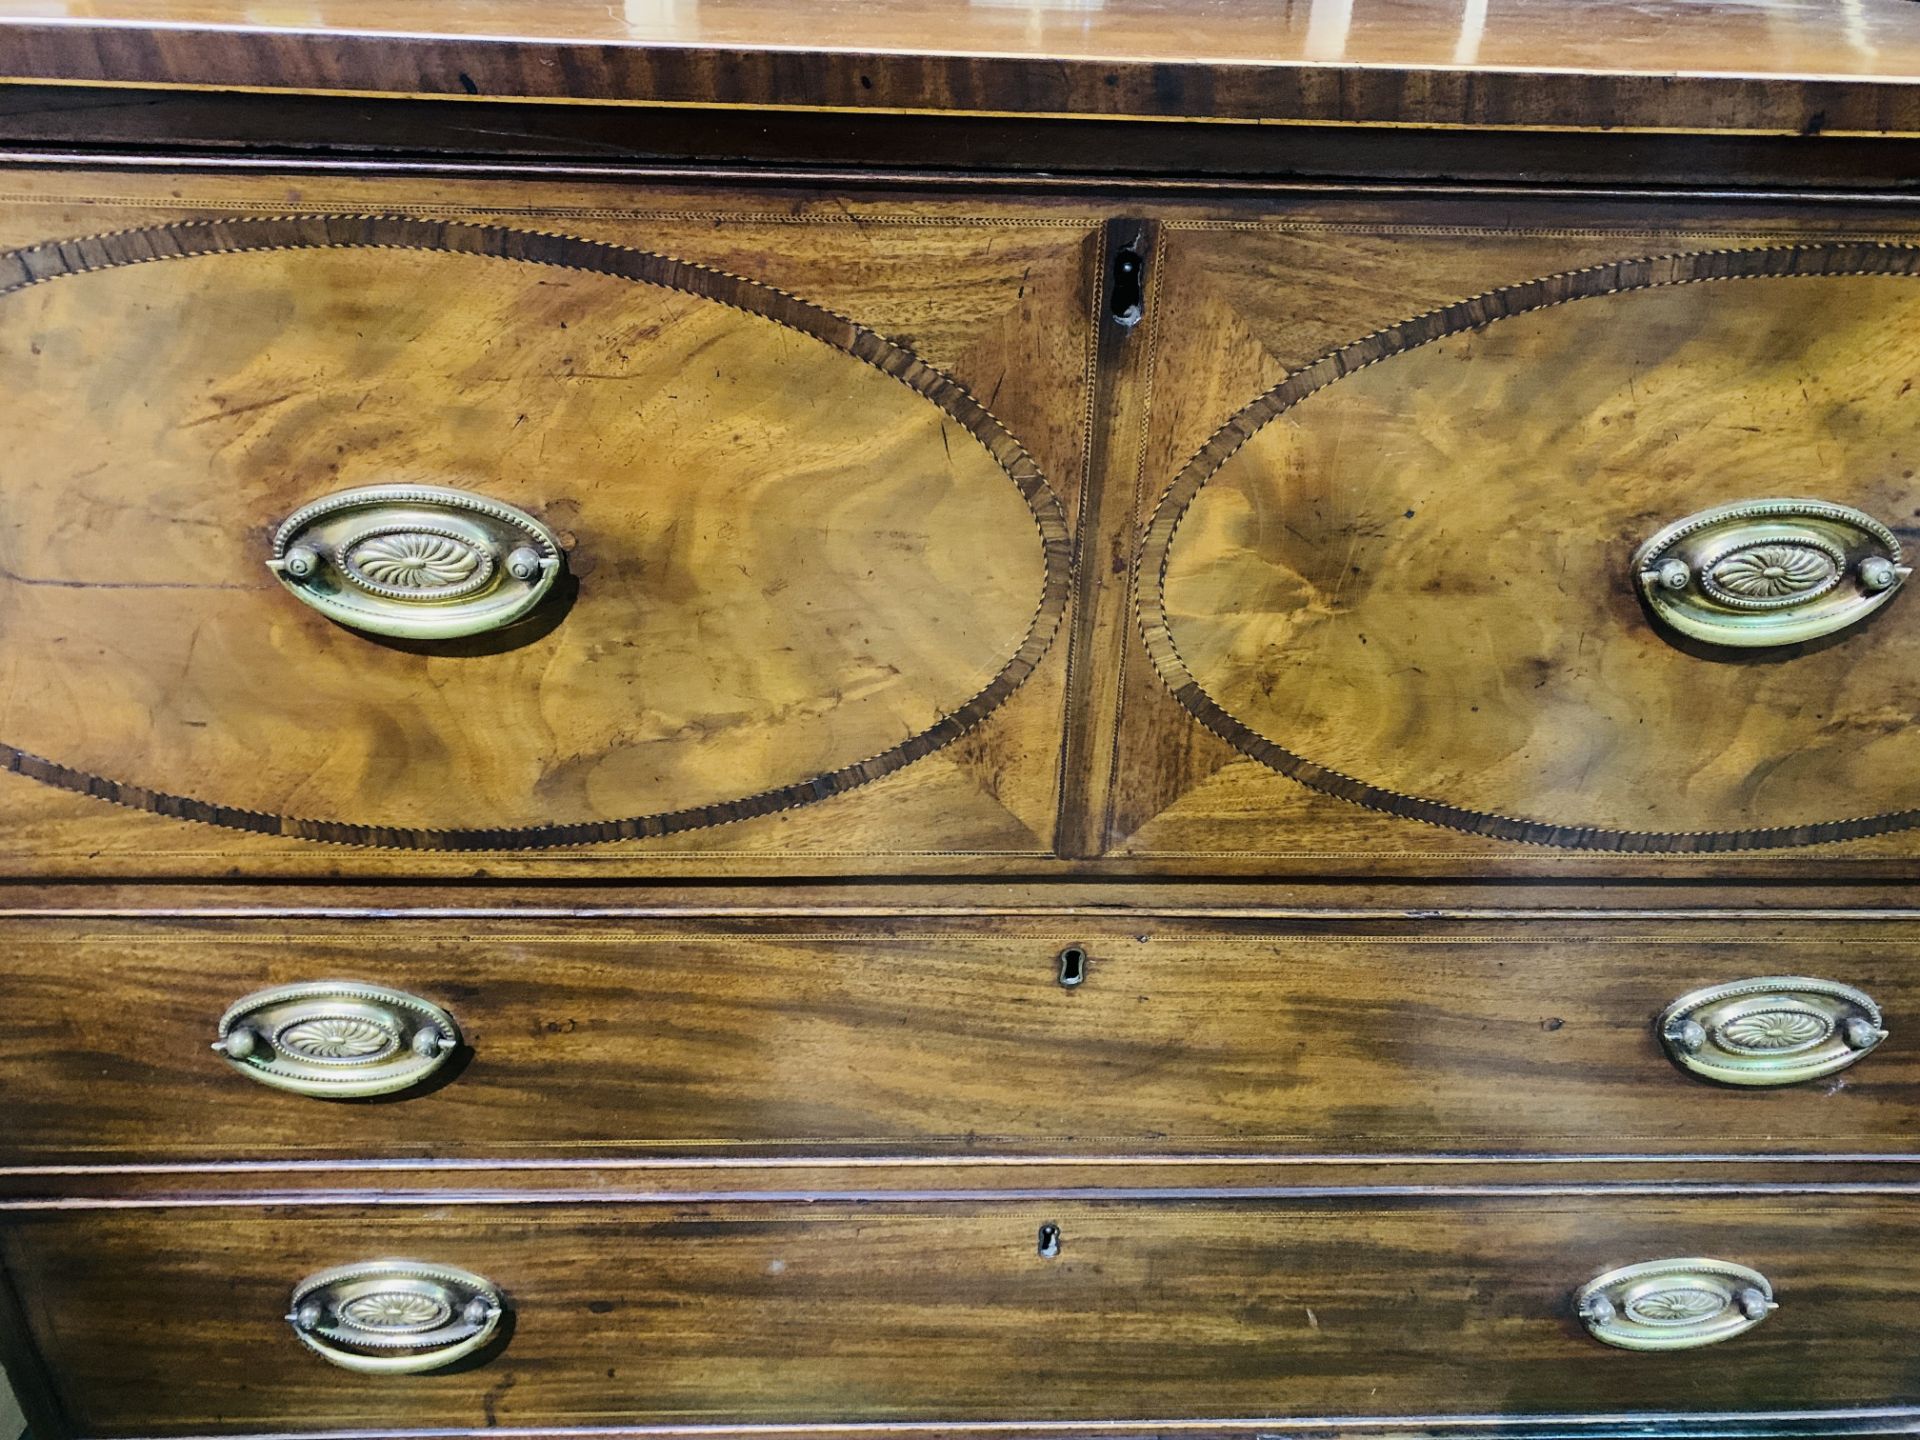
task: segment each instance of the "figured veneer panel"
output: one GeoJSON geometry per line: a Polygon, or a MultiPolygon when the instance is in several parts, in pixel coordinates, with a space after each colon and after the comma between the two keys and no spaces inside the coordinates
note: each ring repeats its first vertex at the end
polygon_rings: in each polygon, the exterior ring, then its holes
{"type": "Polygon", "coordinates": [[[223,824],[377,843],[464,846],[628,838],[796,807],[874,778],[937,748],[995,706],[1047,648],[1064,602],[1063,513],[1029,456],[975,401],[905,351],[774,291],[653,256],[523,231],[401,219],[292,217],[155,228],[0,257],[8,290],[9,513],[4,642],[16,675],[0,725],[26,774],[129,798],[223,824]],[[569,534],[577,599],[529,622],[530,633],[477,643],[385,643],[294,611],[264,570],[257,532],[310,500],[358,485],[439,483],[530,508],[569,534]]]}
{"type": "Polygon", "coordinates": [[[1733,503],[1800,496],[1860,510],[1882,525],[1895,558],[1916,533],[1911,481],[1920,457],[1909,390],[1919,364],[1920,251],[1898,227],[1822,225],[1808,212],[1735,213],[1706,206],[1630,218],[1622,207],[1542,203],[1511,206],[1496,225],[1463,204],[1303,206],[1285,217],[1170,221],[1161,232],[1162,285],[1232,313],[1242,342],[1221,357],[1249,396],[1227,415],[1193,404],[1178,380],[1194,341],[1163,314],[1153,407],[1144,419],[1135,636],[1129,638],[1109,853],[1397,867],[1649,872],[1668,856],[1694,874],[1913,854],[1920,806],[1909,717],[1920,708],[1911,596],[1895,591],[1870,617],[1821,637],[1752,650],[1705,644],[1668,627],[1644,606],[1634,552],[1666,525],[1733,503]]]}
{"type": "Polygon", "coordinates": [[[100,192],[62,175],[0,202],[2,373],[22,399],[9,409],[0,740],[16,775],[93,799],[55,803],[6,778],[22,868],[54,866],[73,849],[182,852],[189,867],[288,852],[331,870],[341,841],[384,851],[530,853],[593,842],[712,854],[1044,853],[1055,822],[1066,654],[1054,644],[1069,600],[1068,525],[1084,445],[1086,221],[1061,213],[876,212],[883,236],[859,244],[857,213],[822,203],[816,219],[760,198],[723,213],[659,193],[530,189],[361,182],[317,198],[278,182],[204,181],[194,204],[100,192]],[[560,536],[568,576],[523,625],[468,640],[392,641],[346,629],[302,608],[265,567],[273,527],[310,500],[381,483],[452,488],[518,507],[560,536]],[[816,821],[791,818],[890,779],[895,795],[816,821]]]}
{"type": "Polygon", "coordinates": [[[1148,623],[1167,682],[1231,741],[1301,781],[1372,807],[1478,833],[1578,848],[1760,849],[1909,828],[1920,821],[1920,734],[1902,721],[1920,706],[1920,630],[1903,611],[1832,638],[1756,654],[1699,647],[1644,613],[1631,560],[1636,543],[1707,505],[1803,494],[1834,495],[1907,529],[1920,442],[1907,389],[1920,359],[1920,250],[1862,246],[1779,250],[1594,269],[1409,324],[1290,382],[1212,448],[1175,484],[1148,540],[1148,623]]]}
{"type": "Polygon", "coordinates": [[[81,1436],[644,1423],[1097,1420],[1745,1409],[1912,1403],[1920,1394],[1914,1351],[1920,1209],[1911,1195],[1613,1195],[1544,1190],[1416,1198],[1318,1194],[1180,1202],[1085,1200],[547,1205],[251,1208],[9,1216],[0,1241],[81,1436]],[[420,1377],[351,1376],[307,1353],[282,1319],[293,1284],[316,1269],[396,1255],[468,1269],[501,1287],[513,1314],[506,1344],[479,1362],[420,1377]],[[1781,1308],[1751,1332],[1712,1348],[1651,1356],[1611,1350],[1588,1337],[1572,1308],[1575,1287],[1623,1263],[1697,1255],[1732,1260],[1768,1277],[1781,1308]],[[1040,1255],[1040,1228],[1058,1227],[1058,1255],[1040,1255]]]}
{"type": "Polygon", "coordinates": [[[1920,928],[1904,922],[1452,920],[1308,924],[1182,921],[1141,912],[1125,920],[871,917],[633,922],[474,920],[8,920],[0,931],[0,1083],[9,1099],[0,1163],[22,1165],[430,1158],[519,1162],[779,1156],[912,1158],[1156,1155],[1374,1156],[1833,1153],[1912,1156],[1920,1129],[1920,983],[1911,966],[1920,928]],[[421,1090],[366,1103],[310,1098],[256,1084],[208,1047],[232,1003],[266,988],[329,979],[385,987],[446,1008],[467,1042],[421,1090]],[[1656,1020],[1675,998],[1704,986],[1795,973],[1860,989],[1877,1004],[1890,1036],[1835,1075],[1778,1088],[1738,1089],[1692,1078],[1663,1051],[1656,1020]],[[1082,983],[1062,987],[1058,955],[1084,952],[1082,983]]]}

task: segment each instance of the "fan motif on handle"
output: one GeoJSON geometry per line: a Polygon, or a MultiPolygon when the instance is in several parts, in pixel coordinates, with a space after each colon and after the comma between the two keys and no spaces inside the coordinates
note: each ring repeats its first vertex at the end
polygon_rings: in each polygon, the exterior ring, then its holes
{"type": "Polygon", "coordinates": [[[1830,555],[1814,546],[1772,542],[1740,550],[1720,561],[1710,572],[1713,583],[1722,590],[1752,601],[1781,600],[1801,597],[1823,589],[1839,578],[1841,570],[1830,555]]]}
{"type": "Polygon", "coordinates": [[[1738,1050],[1777,1052],[1802,1048],[1823,1041],[1832,1033],[1833,1025],[1827,1018],[1808,1010],[1783,1009],[1754,1012],[1736,1017],[1719,1027],[1719,1037],[1725,1045],[1738,1050]]]}
{"type": "Polygon", "coordinates": [[[391,1334],[413,1333],[437,1328],[452,1319],[452,1308],[446,1301],[430,1295],[403,1291],[394,1291],[360,1296],[342,1305],[339,1313],[344,1320],[357,1328],[391,1334]]]}
{"type": "Polygon", "coordinates": [[[491,570],[490,558],[471,542],[450,535],[419,531],[399,530],[373,534],[350,546],[345,556],[345,570],[350,577],[391,591],[404,592],[426,599],[450,592],[464,592],[477,581],[483,581],[491,570]]]}
{"type": "Polygon", "coordinates": [[[1654,1325],[1677,1325],[1692,1324],[1719,1314],[1728,1307],[1729,1297],[1717,1291],[1695,1287],[1679,1287],[1655,1292],[1632,1299],[1625,1308],[1630,1318],[1642,1323],[1654,1325]]]}
{"type": "Polygon", "coordinates": [[[274,1039],[278,1046],[308,1060],[323,1062],[358,1062],[386,1057],[399,1047],[399,1035],[372,1020],[357,1016],[323,1016],[300,1021],[281,1031],[274,1039]]]}

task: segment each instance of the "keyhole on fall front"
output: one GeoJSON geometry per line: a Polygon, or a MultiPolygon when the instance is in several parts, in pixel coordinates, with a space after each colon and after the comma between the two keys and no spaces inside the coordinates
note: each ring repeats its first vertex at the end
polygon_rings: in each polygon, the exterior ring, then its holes
{"type": "Polygon", "coordinates": [[[1115,322],[1124,327],[1133,327],[1143,318],[1143,292],[1144,256],[1134,248],[1121,248],[1115,253],[1110,298],[1110,315],[1115,322]]]}
{"type": "Polygon", "coordinates": [[[1037,1254],[1043,1258],[1054,1258],[1059,1255],[1061,1248],[1061,1233],[1058,1225],[1048,1221],[1040,1226],[1037,1239],[1037,1254]]]}
{"type": "Polygon", "coordinates": [[[1078,946],[1069,946],[1058,954],[1058,981],[1061,986],[1068,988],[1078,987],[1085,980],[1088,957],[1085,948],[1078,946]]]}

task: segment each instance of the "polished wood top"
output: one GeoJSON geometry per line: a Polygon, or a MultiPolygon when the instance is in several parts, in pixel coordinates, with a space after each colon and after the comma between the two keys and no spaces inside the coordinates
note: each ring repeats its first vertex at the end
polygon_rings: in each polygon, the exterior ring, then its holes
{"type": "Polygon", "coordinates": [[[624,5],[565,0],[321,0],[295,6],[234,0],[0,0],[0,76],[15,80],[560,100],[1419,125],[1666,129],[1779,133],[1920,133],[1920,7],[1911,0],[1724,0],[1034,0],[625,0],[624,5]]]}

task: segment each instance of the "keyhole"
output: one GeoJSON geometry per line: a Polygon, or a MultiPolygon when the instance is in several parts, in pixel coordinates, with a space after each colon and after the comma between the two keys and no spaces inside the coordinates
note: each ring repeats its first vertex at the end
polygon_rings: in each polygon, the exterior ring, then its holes
{"type": "Polygon", "coordinates": [[[1144,257],[1134,248],[1122,248],[1115,254],[1113,280],[1110,298],[1110,313],[1113,321],[1128,328],[1139,323],[1143,315],[1143,289],[1144,257]]]}
{"type": "Polygon", "coordinates": [[[1054,1258],[1059,1255],[1061,1247],[1061,1233],[1058,1225],[1048,1221],[1039,1227],[1037,1243],[1037,1254],[1043,1258],[1054,1258]]]}
{"type": "Polygon", "coordinates": [[[1058,983],[1065,988],[1073,988],[1082,984],[1086,976],[1088,958],[1086,950],[1079,946],[1069,946],[1060,952],[1058,958],[1058,983]]]}

